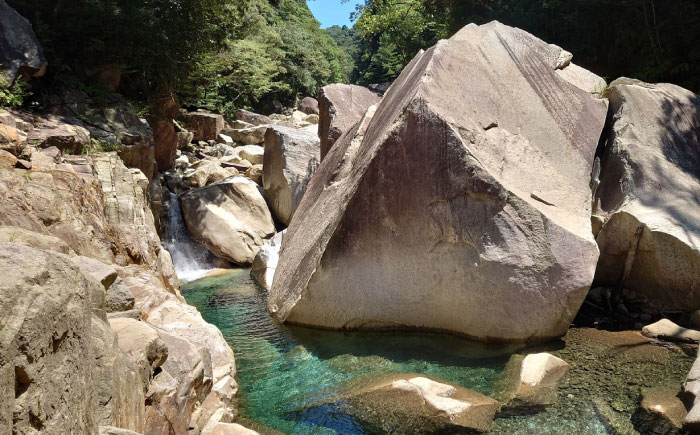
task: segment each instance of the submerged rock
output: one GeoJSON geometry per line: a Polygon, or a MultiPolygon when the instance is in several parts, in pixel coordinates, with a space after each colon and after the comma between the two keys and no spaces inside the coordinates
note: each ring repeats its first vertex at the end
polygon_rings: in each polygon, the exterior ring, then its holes
{"type": "Polygon", "coordinates": [[[414,374],[391,374],[375,376],[359,380],[361,384],[341,395],[335,403],[345,412],[369,427],[381,432],[410,434],[451,432],[460,429],[465,429],[482,432],[489,429],[499,405],[498,402],[479,393],[445,381],[414,374]]]}
{"type": "Polygon", "coordinates": [[[360,121],[370,106],[378,104],[381,98],[378,94],[362,86],[342,84],[338,83],[326,86],[322,88],[319,99],[319,120],[318,135],[320,139],[320,158],[324,159],[335,142],[347,131],[360,121]]]}
{"type": "Polygon", "coordinates": [[[274,234],[275,228],[271,215],[263,198],[254,182],[242,176],[238,176],[206,187],[190,191],[180,196],[180,201],[185,222],[192,237],[200,241],[216,256],[240,265],[250,265],[255,256],[264,243],[264,240],[274,234]]]}
{"type": "Polygon", "coordinates": [[[293,215],[304,195],[307,186],[319,164],[319,139],[314,129],[298,129],[280,126],[270,127],[265,136],[265,149],[263,167],[263,179],[264,195],[277,219],[285,225],[289,225],[293,215]]]}
{"type": "Polygon", "coordinates": [[[640,407],[633,417],[634,427],[641,428],[641,433],[666,434],[676,433],[682,428],[684,420],[687,414],[685,407],[677,395],[679,387],[660,386],[662,387],[646,388],[642,389],[642,398],[640,407]]]}
{"type": "Polygon", "coordinates": [[[469,25],[449,39],[414,57],[385,96],[365,131],[357,126],[336,142],[309,185],[287,233],[267,307],[277,320],[333,328],[368,328],[409,326],[447,330],[486,340],[538,341],[564,334],[591,285],[599,252],[591,233],[591,192],[588,186],[595,152],[607,112],[606,103],[564,80],[556,73],[561,50],[517,29],[494,22],[483,26],[469,25]],[[471,71],[468,83],[462,80],[461,71],[471,71]]]}
{"type": "Polygon", "coordinates": [[[501,380],[503,391],[500,392],[501,398],[509,412],[527,411],[531,409],[536,410],[545,406],[550,405],[556,401],[559,383],[570,367],[568,363],[548,353],[538,353],[525,356],[515,356],[510,360],[501,380]]]}
{"type": "Polygon", "coordinates": [[[700,137],[697,127],[700,123],[700,97],[675,85],[665,84],[649,84],[634,80],[623,78],[614,81],[607,92],[614,115],[612,131],[603,155],[601,184],[598,189],[599,213],[605,216],[606,221],[597,238],[601,253],[596,272],[596,281],[604,285],[621,285],[646,297],[661,310],[681,310],[691,312],[700,308],[700,285],[697,278],[700,274],[700,156],[698,148],[700,137]]]}

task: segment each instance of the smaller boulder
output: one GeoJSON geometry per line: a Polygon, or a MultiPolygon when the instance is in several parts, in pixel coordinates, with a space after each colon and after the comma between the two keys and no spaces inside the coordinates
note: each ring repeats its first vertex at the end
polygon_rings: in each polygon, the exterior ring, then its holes
{"type": "Polygon", "coordinates": [[[682,428],[684,419],[686,418],[687,412],[684,405],[677,396],[679,387],[661,386],[650,388],[642,388],[642,400],[639,409],[633,416],[633,420],[635,427],[641,429],[641,433],[646,433],[643,428],[653,429],[653,433],[663,434],[674,433],[678,431],[682,428]]]}
{"type": "Polygon", "coordinates": [[[130,289],[123,282],[120,277],[107,289],[105,300],[105,309],[107,313],[118,312],[123,312],[131,310],[134,308],[135,301],[134,296],[130,289]]]}
{"type": "Polygon", "coordinates": [[[239,110],[234,113],[234,120],[241,121],[257,126],[259,125],[263,125],[272,123],[272,120],[267,116],[255,113],[245,110],[239,110]]]}
{"type": "Polygon", "coordinates": [[[313,114],[318,115],[319,111],[319,103],[315,98],[311,97],[304,97],[300,102],[298,106],[298,110],[308,115],[312,115],[313,114]]]}
{"type": "Polygon", "coordinates": [[[200,141],[215,140],[225,127],[225,121],[223,116],[221,115],[201,110],[194,112],[189,112],[183,113],[181,117],[184,128],[192,132],[194,141],[200,141]]]}
{"type": "Polygon", "coordinates": [[[41,148],[55,147],[66,153],[73,154],[80,154],[84,148],[90,146],[90,132],[76,121],[53,116],[49,116],[48,118],[40,120],[38,124],[29,134],[26,141],[31,145],[41,148]]]}
{"type": "Polygon", "coordinates": [[[33,30],[30,21],[21,15],[4,0],[0,0],[0,86],[10,86],[18,75],[40,77],[46,72],[47,62],[40,43],[33,30]]]}
{"type": "Polygon", "coordinates": [[[246,176],[257,184],[262,186],[263,180],[262,182],[263,176],[263,164],[256,164],[247,169],[245,173],[246,176]]]}
{"type": "Polygon", "coordinates": [[[264,158],[264,153],[265,149],[261,146],[257,145],[247,145],[235,148],[235,152],[243,159],[248,161],[254,165],[262,165],[264,158]]]}
{"type": "Polygon", "coordinates": [[[0,242],[10,242],[25,245],[36,249],[52,251],[58,252],[64,254],[74,254],[73,250],[62,240],[54,236],[50,235],[37,233],[20,227],[10,226],[0,226],[0,242]]]}
{"type": "Polygon", "coordinates": [[[10,169],[14,167],[17,163],[18,159],[14,155],[9,152],[4,150],[0,150],[0,169],[10,169]]]}
{"type": "Polygon", "coordinates": [[[662,319],[657,322],[646,326],[642,330],[642,334],[647,337],[656,339],[692,343],[696,343],[700,342],[700,331],[684,328],[667,319],[662,319]]]}
{"type": "Polygon", "coordinates": [[[228,129],[224,130],[224,134],[232,138],[232,140],[239,143],[244,145],[255,144],[259,144],[264,141],[265,131],[267,130],[267,126],[263,125],[240,129],[228,129]]]}
{"type": "Polygon", "coordinates": [[[192,188],[197,188],[206,186],[223,180],[231,176],[235,175],[230,168],[223,168],[218,160],[214,159],[205,159],[194,164],[183,173],[183,180],[192,188]]]}
{"type": "Polygon", "coordinates": [[[286,230],[276,234],[264,244],[256,256],[252,264],[251,271],[251,276],[262,286],[269,291],[271,287],[279,258],[279,254],[286,230]]]}
{"type": "Polygon", "coordinates": [[[118,277],[117,270],[113,267],[92,258],[81,256],[77,256],[75,257],[71,257],[71,261],[77,266],[83,274],[94,279],[102,284],[105,290],[106,290],[115,282],[118,277]]]}
{"type": "Polygon", "coordinates": [[[556,401],[559,383],[570,367],[568,363],[548,353],[538,353],[525,356],[517,355],[510,360],[499,383],[500,390],[499,398],[505,405],[505,409],[509,412],[519,412],[531,410],[537,410],[556,401]]]}

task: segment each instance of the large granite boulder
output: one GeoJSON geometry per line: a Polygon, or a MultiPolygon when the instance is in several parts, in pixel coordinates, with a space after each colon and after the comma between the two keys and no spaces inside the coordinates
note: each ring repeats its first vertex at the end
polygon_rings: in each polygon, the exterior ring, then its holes
{"type": "Polygon", "coordinates": [[[494,22],[483,26],[468,25],[453,37],[416,56],[386,94],[368,126],[356,126],[335,144],[311,181],[285,237],[267,308],[277,320],[333,328],[421,327],[453,331],[484,340],[537,341],[563,335],[576,314],[592,282],[598,255],[590,224],[591,206],[590,173],[608,105],[558,76],[560,50],[523,31],[494,22]],[[470,71],[466,82],[462,72],[470,71]]]}
{"type": "Polygon", "coordinates": [[[221,182],[187,192],[179,197],[184,219],[190,235],[195,239],[201,241],[215,256],[240,265],[250,265],[266,238],[274,234],[275,228],[271,215],[263,198],[254,182],[239,175],[221,182]]]}
{"type": "Polygon", "coordinates": [[[322,88],[319,99],[319,112],[318,135],[320,139],[320,147],[321,159],[325,158],[329,150],[342,134],[347,131],[362,118],[370,106],[378,104],[381,98],[378,94],[362,86],[343,84],[332,84],[322,88]]]}
{"type": "Polygon", "coordinates": [[[320,161],[319,154],[319,140],[314,128],[297,129],[283,126],[273,126],[268,129],[265,138],[265,148],[263,164],[263,181],[264,195],[277,219],[284,224],[288,225],[306,190],[307,185],[318,167],[320,161]]]}
{"type": "Polygon", "coordinates": [[[671,84],[650,84],[624,78],[613,81],[607,93],[614,115],[612,127],[602,160],[602,174],[597,192],[598,206],[597,213],[605,219],[605,223],[597,238],[601,253],[596,274],[596,282],[605,285],[620,285],[646,297],[662,310],[681,310],[691,312],[700,307],[700,180],[700,98],[691,92],[671,84]]]}
{"type": "Polygon", "coordinates": [[[18,74],[28,77],[32,76],[36,77],[41,76],[45,73],[47,65],[42,48],[32,28],[31,23],[3,0],[0,0],[0,87],[11,86],[18,74]]]}

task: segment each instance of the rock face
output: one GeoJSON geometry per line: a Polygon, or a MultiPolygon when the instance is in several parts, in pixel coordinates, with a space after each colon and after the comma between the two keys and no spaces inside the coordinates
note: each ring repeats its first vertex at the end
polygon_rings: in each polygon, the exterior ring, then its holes
{"type": "Polygon", "coordinates": [[[367,127],[354,127],[335,144],[312,180],[287,232],[268,303],[268,310],[281,321],[335,328],[366,328],[410,326],[454,331],[481,339],[520,341],[542,340],[564,334],[592,283],[598,251],[590,230],[591,193],[588,187],[595,152],[607,113],[606,103],[565,81],[556,73],[561,50],[517,29],[494,22],[483,26],[469,25],[451,38],[416,56],[390,88],[367,127]],[[472,74],[467,86],[456,72],[467,70],[472,74]]]}
{"type": "Polygon", "coordinates": [[[378,104],[382,98],[377,94],[362,86],[342,84],[332,84],[322,88],[319,99],[319,112],[318,135],[320,139],[320,145],[321,159],[324,159],[330,149],[342,134],[354,126],[364,115],[370,106],[378,104]]]}
{"type": "Polygon", "coordinates": [[[274,234],[275,230],[271,215],[263,198],[254,182],[244,177],[238,176],[203,188],[192,190],[179,197],[186,225],[192,237],[201,241],[215,256],[240,265],[247,265],[251,264],[260,247],[264,244],[264,240],[274,234]]]}
{"type": "Polygon", "coordinates": [[[69,120],[60,118],[53,116],[48,117],[48,118],[41,120],[28,136],[27,141],[32,145],[44,148],[55,146],[60,150],[67,153],[80,154],[84,148],[90,145],[90,135],[89,131],[77,123],[73,123],[69,120]]]}
{"type": "Polygon", "coordinates": [[[0,400],[0,425],[17,433],[96,433],[98,424],[118,426],[139,431],[143,428],[144,398],[138,382],[134,383],[136,371],[116,345],[116,337],[106,324],[91,313],[98,302],[91,298],[93,294],[99,293],[100,282],[85,277],[66,256],[11,243],[2,243],[0,247],[0,307],[6,315],[0,337],[0,376],[2,400],[0,400]]]}
{"type": "Polygon", "coordinates": [[[264,195],[277,219],[286,225],[290,223],[293,215],[300,203],[309,182],[319,165],[319,140],[313,128],[297,129],[280,126],[275,126],[268,129],[265,138],[265,149],[263,165],[263,181],[264,195]]]}
{"type": "Polygon", "coordinates": [[[44,56],[42,48],[36,36],[33,31],[31,23],[14,9],[7,4],[5,0],[0,0],[0,87],[11,85],[18,74],[38,77],[44,74],[47,66],[47,62],[44,56]]]}
{"type": "Polygon", "coordinates": [[[286,230],[278,233],[273,237],[267,241],[256,255],[251,267],[251,276],[262,286],[269,291],[271,288],[279,257],[279,253],[286,230]]]}
{"type": "Polygon", "coordinates": [[[381,376],[375,379],[370,378],[365,384],[352,389],[341,397],[340,402],[345,412],[371,427],[380,428],[388,433],[404,433],[409,434],[432,433],[452,433],[461,429],[482,432],[488,430],[498,409],[498,402],[479,393],[447,382],[418,375],[401,374],[381,376]]]}
{"type": "Polygon", "coordinates": [[[184,113],[182,116],[183,126],[194,134],[192,139],[195,141],[199,141],[216,140],[218,135],[221,133],[225,125],[225,121],[222,115],[204,111],[184,113]]]}
{"type": "Polygon", "coordinates": [[[313,115],[311,114],[319,115],[319,102],[315,98],[311,97],[304,97],[300,102],[298,106],[298,110],[308,115],[313,115]]]}
{"type": "Polygon", "coordinates": [[[602,160],[602,175],[597,193],[599,204],[597,212],[607,219],[597,238],[601,253],[596,274],[596,282],[606,285],[621,285],[645,296],[661,310],[681,310],[691,312],[700,308],[700,223],[700,133],[697,128],[700,122],[700,97],[675,85],[665,84],[652,85],[629,79],[618,79],[612,83],[607,93],[615,115],[611,133],[602,160]]]}

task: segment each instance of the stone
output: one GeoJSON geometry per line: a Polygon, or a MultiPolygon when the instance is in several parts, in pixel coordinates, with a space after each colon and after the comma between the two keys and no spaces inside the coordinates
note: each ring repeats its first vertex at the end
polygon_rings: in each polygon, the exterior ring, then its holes
{"type": "Polygon", "coordinates": [[[239,265],[250,265],[265,239],[273,235],[275,230],[273,221],[266,204],[255,183],[247,178],[239,176],[203,188],[192,190],[180,196],[180,202],[185,222],[191,236],[196,240],[200,241],[216,256],[239,265]],[[220,236],[226,233],[226,237],[220,236]]]}
{"type": "Polygon", "coordinates": [[[83,274],[94,279],[101,284],[104,288],[106,290],[113,284],[118,277],[118,274],[115,268],[109,265],[92,258],[81,256],[71,257],[71,260],[80,270],[83,274]]]}
{"type": "Polygon", "coordinates": [[[247,169],[245,173],[246,177],[247,177],[259,185],[263,184],[263,164],[256,164],[247,169]]]}
{"type": "Polygon", "coordinates": [[[298,110],[295,110],[292,114],[290,119],[294,127],[301,128],[305,127],[310,125],[311,124],[306,121],[307,114],[298,110]]]}
{"type": "Polygon", "coordinates": [[[108,323],[117,335],[119,346],[134,363],[139,369],[140,377],[144,392],[146,391],[156,369],[162,366],[167,359],[168,355],[168,349],[165,344],[161,339],[156,329],[145,322],[139,321],[129,318],[111,318],[108,323]]]}
{"type": "Polygon", "coordinates": [[[693,432],[697,432],[700,431],[700,358],[696,358],[692,367],[682,387],[682,399],[688,406],[689,411],[684,420],[684,428],[693,432]]]}
{"type": "Polygon", "coordinates": [[[13,226],[0,226],[0,242],[10,242],[25,245],[36,249],[53,251],[65,254],[74,254],[73,250],[63,241],[57,237],[50,235],[27,230],[21,227],[13,226]]]}
{"type": "Polygon", "coordinates": [[[314,114],[319,115],[319,102],[315,98],[311,97],[304,97],[300,102],[298,106],[298,110],[308,115],[314,114]]]}
{"type": "Polygon", "coordinates": [[[319,122],[319,115],[315,114],[310,114],[312,115],[308,115],[305,119],[305,121],[311,124],[317,125],[319,122]]]}
{"type": "Polygon", "coordinates": [[[676,386],[661,386],[650,388],[642,388],[642,399],[639,410],[633,417],[637,427],[644,427],[653,428],[654,433],[672,433],[681,429],[685,418],[688,413],[684,405],[677,396],[679,388],[676,386]]]}
{"type": "Polygon", "coordinates": [[[589,187],[590,175],[607,111],[607,103],[568,83],[555,73],[560,51],[521,30],[494,22],[481,26],[471,25],[414,58],[394,83],[368,122],[360,122],[337,141],[312,178],[287,230],[267,307],[276,320],[328,328],[418,327],[457,332],[480,340],[523,342],[544,341],[565,333],[591,287],[598,254],[590,223],[592,197],[589,187]],[[462,81],[459,71],[470,71],[469,83],[462,81]]]}
{"type": "Polygon", "coordinates": [[[26,77],[40,77],[46,72],[47,63],[41,45],[32,28],[30,21],[21,15],[4,0],[0,0],[0,87],[9,87],[18,75],[26,77]]]}
{"type": "Polygon", "coordinates": [[[97,406],[97,425],[111,425],[140,432],[144,431],[145,413],[144,389],[141,384],[137,367],[120,348],[117,342],[117,336],[107,323],[96,316],[92,316],[92,322],[91,335],[94,348],[93,358],[95,371],[97,406]]]}
{"type": "Polygon", "coordinates": [[[261,146],[257,145],[243,145],[235,148],[235,152],[243,159],[249,161],[252,165],[263,164],[264,162],[264,154],[265,148],[261,146]]]}
{"type": "Polygon", "coordinates": [[[264,244],[255,257],[251,267],[251,276],[263,287],[269,291],[272,285],[279,257],[279,253],[286,231],[286,229],[276,234],[264,244]]]}
{"type": "Polygon", "coordinates": [[[202,431],[201,435],[260,435],[256,431],[249,429],[245,428],[245,427],[235,423],[218,423],[210,428],[205,429],[207,430],[202,431]]]}
{"type": "Polygon", "coordinates": [[[183,180],[187,183],[190,188],[197,188],[202,187],[219,182],[233,175],[227,169],[222,167],[220,163],[217,159],[205,159],[207,160],[202,160],[190,166],[183,174],[183,180]]]}
{"type": "Polygon", "coordinates": [[[700,307],[700,226],[700,156],[697,150],[700,137],[696,127],[700,121],[700,97],[687,90],[668,84],[650,84],[622,77],[612,82],[607,92],[614,115],[611,131],[603,152],[601,182],[597,191],[598,209],[595,213],[605,217],[605,223],[597,238],[601,253],[594,281],[602,285],[619,286],[631,289],[645,297],[661,311],[681,311],[692,312],[700,307]]]}
{"type": "Polygon", "coordinates": [[[31,162],[28,161],[23,159],[18,159],[15,165],[17,168],[21,169],[28,170],[32,169],[32,165],[31,162]]]}
{"type": "Polygon", "coordinates": [[[263,181],[264,195],[277,219],[288,226],[303,197],[307,186],[319,165],[320,160],[319,139],[315,132],[309,129],[297,129],[281,126],[275,126],[268,129],[265,139],[265,150],[263,164],[263,181]]]}
{"type": "Polygon", "coordinates": [[[105,309],[107,313],[128,311],[133,309],[135,301],[134,297],[130,289],[124,284],[119,277],[112,285],[107,288],[105,299],[105,309]]]}
{"type": "Polygon", "coordinates": [[[412,374],[388,374],[359,380],[357,385],[339,397],[337,402],[343,411],[361,422],[390,433],[439,433],[457,429],[483,432],[489,429],[499,405],[497,401],[472,390],[441,380],[425,376],[412,374]]]}
{"type": "Polygon", "coordinates": [[[370,107],[379,103],[381,99],[379,95],[362,86],[342,84],[338,83],[326,86],[322,88],[319,99],[319,114],[318,135],[320,139],[320,147],[321,159],[324,159],[330,149],[340,136],[359,122],[370,107]]]}
{"type": "Polygon", "coordinates": [[[571,366],[566,362],[548,353],[538,353],[525,356],[517,355],[511,358],[499,382],[500,386],[499,398],[508,410],[521,412],[529,408],[536,409],[553,404],[556,401],[559,383],[571,366]]]}
{"type": "Polygon", "coordinates": [[[143,320],[143,314],[140,310],[136,309],[126,311],[116,312],[107,313],[107,317],[108,321],[114,319],[131,319],[139,321],[143,320]]]}
{"type": "Polygon", "coordinates": [[[209,112],[203,110],[199,110],[195,112],[187,112],[182,114],[181,118],[183,127],[193,133],[192,141],[201,141],[216,140],[217,136],[221,133],[225,126],[225,121],[222,115],[209,112]]]}
{"type": "Polygon", "coordinates": [[[261,126],[256,126],[248,128],[238,129],[225,129],[224,133],[232,138],[232,140],[241,144],[246,145],[254,144],[252,145],[261,144],[264,140],[265,132],[267,128],[266,124],[261,126]]]}
{"type": "Polygon", "coordinates": [[[267,116],[255,113],[246,110],[237,110],[234,114],[234,120],[241,121],[257,126],[262,125],[271,124],[272,120],[267,116]]]}
{"type": "Polygon", "coordinates": [[[4,150],[0,150],[0,169],[10,169],[14,167],[17,163],[18,159],[14,155],[9,152],[4,150]]]}
{"type": "Polygon", "coordinates": [[[108,426],[99,426],[99,435],[142,435],[130,430],[108,426]]]}
{"type": "Polygon", "coordinates": [[[652,338],[671,341],[675,341],[692,343],[696,343],[700,342],[700,331],[684,328],[674,323],[668,319],[662,319],[657,322],[646,326],[642,330],[642,334],[647,337],[652,338]]]}
{"type": "Polygon", "coordinates": [[[217,138],[218,141],[225,144],[233,144],[234,141],[233,140],[230,136],[223,134],[219,134],[217,138]]]}
{"type": "Polygon", "coordinates": [[[29,144],[41,148],[56,147],[63,152],[74,154],[80,154],[84,148],[91,144],[89,131],[81,125],[79,121],[54,116],[50,115],[49,117],[39,120],[38,124],[28,135],[27,140],[29,144]]]}

